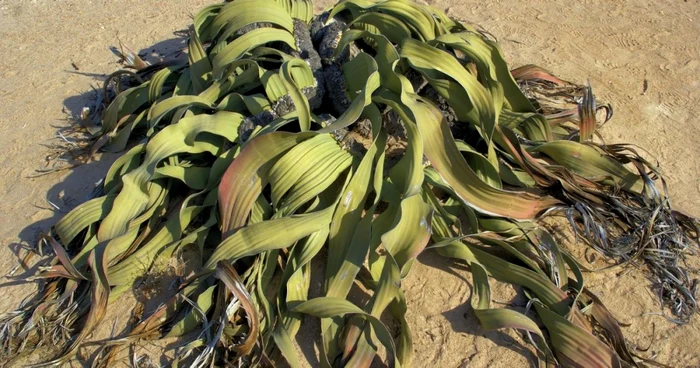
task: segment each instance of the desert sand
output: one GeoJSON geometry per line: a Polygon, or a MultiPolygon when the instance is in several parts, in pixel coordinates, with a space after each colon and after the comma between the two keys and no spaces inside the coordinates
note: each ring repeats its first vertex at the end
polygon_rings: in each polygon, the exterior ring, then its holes
{"type": "MultiPolygon", "coordinates": [[[[17,253],[22,247],[35,244],[41,232],[46,232],[55,221],[84,200],[96,181],[103,177],[115,155],[103,155],[95,162],[68,171],[31,178],[53,158],[52,145],[63,144],[56,129],[69,126],[89,99],[91,88],[100,86],[102,78],[120,66],[109,46],[118,45],[118,39],[152,59],[173,56],[187,44],[181,33],[191,23],[191,14],[212,0],[163,1],[153,0],[0,0],[0,165],[0,307],[0,314],[14,309],[37,286],[5,276],[18,265],[17,253]]],[[[627,1],[591,0],[581,2],[533,0],[488,1],[428,0],[434,6],[491,32],[500,41],[510,65],[537,64],[566,80],[584,84],[588,78],[598,97],[615,105],[615,118],[601,130],[605,142],[630,142],[645,148],[660,162],[670,189],[670,196],[676,208],[696,217],[700,216],[700,60],[700,4],[697,0],[627,1]]],[[[403,285],[408,299],[409,317],[414,336],[415,367],[527,367],[531,358],[524,339],[513,331],[486,332],[479,326],[468,303],[471,287],[469,271],[429,252],[419,257],[420,261],[403,285]]],[[[600,297],[626,327],[622,328],[632,347],[650,348],[637,353],[674,367],[700,367],[700,318],[680,327],[657,315],[660,308],[642,271],[614,269],[587,275],[587,286],[600,297]]],[[[125,297],[119,311],[111,310],[110,317],[126,315],[133,298],[125,297]]],[[[509,295],[511,287],[502,285],[495,287],[494,304],[510,302],[497,299],[499,295],[509,295]]],[[[310,366],[317,366],[312,350],[302,348],[310,366]]],[[[303,339],[313,339],[317,333],[313,327],[303,330],[303,339]]],[[[333,1],[316,1],[317,11],[329,6],[333,1]]],[[[699,266],[697,255],[690,265],[699,266]]]]}

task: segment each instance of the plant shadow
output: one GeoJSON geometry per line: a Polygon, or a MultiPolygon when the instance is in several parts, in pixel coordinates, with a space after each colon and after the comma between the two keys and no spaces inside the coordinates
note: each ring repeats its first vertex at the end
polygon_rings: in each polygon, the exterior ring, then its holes
{"type": "MultiPolygon", "coordinates": [[[[84,76],[90,86],[83,93],[65,98],[62,111],[56,111],[56,115],[63,114],[67,115],[66,123],[55,126],[58,132],[56,140],[40,148],[47,151],[47,155],[56,158],[60,156],[63,160],[61,168],[51,172],[36,171],[36,175],[55,182],[37,201],[46,205],[36,206],[51,211],[51,216],[27,225],[17,235],[17,241],[7,245],[19,264],[0,282],[0,293],[3,288],[24,285],[41,285],[41,280],[26,280],[30,277],[34,276],[40,267],[46,264],[47,259],[37,256],[37,252],[41,254],[53,254],[52,250],[41,242],[42,235],[51,233],[52,227],[69,212],[92,197],[96,187],[105,176],[111,166],[121,153],[102,152],[86,162],[80,162],[79,157],[84,156],[93,140],[84,133],[82,118],[84,107],[94,105],[104,82],[108,75],[74,67],[63,72],[84,76]]],[[[189,29],[185,29],[174,32],[171,38],[139,50],[137,54],[144,60],[152,64],[167,60],[186,58],[186,51],[189,29]]],[[[70,362],[70,366],[90,367],[95,353],[89,353],[85,356],[78,356],[70,362]]],[[[38,294],[30,290],[25,302],[38,298],[38,294]]],[[[118,59],[119,42],[115,39],[116,46],[111,48],[118,59]]],[[[111,61],[105,59],[105,64],[111,61]]],[[[44,356],[39,359],[48,358],[44,356]]]]}
{"type": "MultiPolygon", "coordinates": [[[[483,328],[476,316],[470,303],[464,303],[454,308],[441,313],[450,324],[453,332],[471,335],[488,339],[500,347],[510,350],[522,356],[527,360],[530,367],[536,368],[536,356],[528,349],[515,339],[504,332],[499,330],[492,331],[488,331],[483,328]]],[[[473,296],[473,283],[464,277],[464,273],[470,271],[470,268],[466,265],[457,261],[449,260],[433,251],[425,251],[418,257],[418,261],[422,264],[448,273],[458,278],[462,281],[468,284],[472,294],[466,299],[470,300],[473,296]]],[[[522,290],[518,290],[518,294],[509,301],[501,304],[505,304],[505,306],[497,306],[516,310],[520,312],[524,312],[524,296],[522,290]]]]}
{"type": "MultiPolygon", "coordinates": [[[[41,234],[48,233],[52,226],[66,214],[79,205],[87,200],[98,182],[103,179],[113,162],[119,157],[120,153],[102,153],[88,162],[82,163],[74,159],[81,153],[85,153],[86,147],[76,147],[68,144],[64,152],[64,156],[71,160],[67,162],[68,169],[46,174],[55,177],[58,182],[49,189],[45,195],[46,208],[52,209],[53,213],[51,217],[35,222],[25,227],[18,235],[19,242],[10,244],[11,249],[21,260],[20,253],[23,248],[33,248],[38,242],[41,234]]],[[[139,56],[151,63],[183,57],[187,42],[187,29],[174,32],[174,37],[143,49],[138,52],[139,56]]],[[[65,126],[57,127],[58,132],[73,131],[81,126],[81,116],[84,108],[94,102],[97,96],[97,87],[92,88],[79,95],[67,97],[63,102],[63,110],[68,116],[69,123],[65,126]]],[[[64,72],[80,74],[92,80],[97,85],[101,85],[108,75],[83,71],[67,70],[64,72]]],[[[23,264],[24,273],[32,271],[32,266],[23,264]]],[[[66,142],[74,137],[67,136],[66,142]]],[[[115,51],[119,47],[113,47],[115,51]]]]}

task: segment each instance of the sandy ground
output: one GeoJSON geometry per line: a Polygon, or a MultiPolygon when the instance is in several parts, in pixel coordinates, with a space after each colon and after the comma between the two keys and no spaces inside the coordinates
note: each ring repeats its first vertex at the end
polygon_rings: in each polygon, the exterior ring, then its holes
{"type": "MultiPolygon", "coordinates": [[[[696,121],[700,111],[700,42],[700,4],[697,0],[633,1],[588,0],[583,2],[538,0],[482,1],[436,0],[427,2],[453,15],[484,27],[499,39],[512,66],[533,63],[549,69],[564,79],[582,83],[589,78],[598,96],[614,104],[616,116],[602,131],[607,142],[635,142],[659,159],[668,180],[671,197],[677,209],[700,217],[700,124],[696,121]]],[[[57,127],[68,126],[70,117],[78,115],[92,86],[99,86],[104,75],[117,69],[117,60],[107,47],[117,44],[117,37],[134,48],[169,56],[185,45],[174,32],[187,28],[192,13],[212,0],[165,1],[137,0],[0,0],[0,160],[0,274],[4,275],[17,265],[16,251],[24,244],[31,244],[59,218],[82,201],[95,183],[104,175],[114,157],[104,156],[100,161],[71,171],[34,178],[35,170],[44,167],[52,152],[47,146],[61,142],[56,137],[57,127]]],[[[404,284],[415,342],[416,366],[455,367],[526,367],[530,353],[522,348],[523,339],[512,332],[485,332],[480,328],[467,303],[471,290],[469,273],[432,254],[425,254],[404,284]]],[[[630,326],[623,328],[632,346],[652,347],[641,355],[675,367],[700,367],[700,320],[678,327],[653,314],[660,310],[644,276],[639,272],[614,270],[588,276],[588,287],[598,294],[619,319],[630,326]]],[[[0,280],[0,313],[10,310],[35,287],[5,277],[0,280]]],[[[495,295],[508,295],[509,286],[497,286],[495,295]]],[[[317,1],[317,9],[330,5],[331,1],[317,1]]],[[[311,366],[315,365],[312,352],[306,350],[311,366]]],[[[314,331],[306,331],[304,337],[313,338],[314,331]]]]}

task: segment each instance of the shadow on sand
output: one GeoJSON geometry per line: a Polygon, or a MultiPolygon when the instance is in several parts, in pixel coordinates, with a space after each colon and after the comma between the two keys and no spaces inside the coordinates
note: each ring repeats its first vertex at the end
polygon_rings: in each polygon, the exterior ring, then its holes
{"type": "MultiPolygon", "coordinates": [[[[56,222],[71,210],[86,200],[96,185],[105,175],[113,162],[118,158],[120,154],[104,153],[87,163],[81,164],[69,170],[50,174],[57,179],[64,177],[46,192],[44,203],[54,204],[53,216],[33,223],[24,228],[18,236],[21,242],[9,245],[17,256],[26,245],[32,246],[38,242],[40,233],[47,233],[56,222]]],[[[187,30],[174,32],[174,37],[141,50],[138,54],[145,60],[154,63],[159,61],[182,57],[183,51],[187,45],[187,30]]],[[[64,112],[70,116],[70,124],[79,124],[80,117],[84,107],[94,103],[96,96],[95,90],[91,89],[79,95],[66,98],[63,103],[64,107],[64,112]]],[[[107,76],[106,74],[94,73],[87,71],[66,70],[65,72],[79,74],[91,81],[95,88],[100,88],[107,76]]],[[[76,126],[57,127],[58,131],[70,130],[76,126]]],[[[70,156],[75,152],[68,152],[65,156],[70,156]]],[[[113,50],[119,50],[118,45],[113,50]]]]}
{"type": "MultiPolygon", "coordinates": [[[[504,332],[500,331],[487,331],[482,328],[468,301],[450,310],[441,313],[450,324],[454,332],[466,334],[485,338],[490,340],[497,345],[510,350],[526,358],[532,368],[536,367],[535,362],[535,356],[519,342],[504,332]]],[[[468,280],[463,276],[465,272],[469,272],[469,267],[463,264],[447,259],[433,251],[425,251],[418,257],[418,261],[424,265],[438,269],[448,273],[460,279],[460,281],[468,284],[471,291],[473,294],[473,286],[471,280],[468,280]]],[[[505,304],[505,306],[497,306],[517,310],[522,313],[524,309],[522,290],[521,292],[505,304]]],[[[471,300],[471,296],[467,300],[471,300]]]]}
{"type": "MultiPolygon", "coordinates": [[[[25,258],[29,250],[34,251],[39,250],[41,235],[49,233],[52,227],[65,215],[88,199],[98,183],[102,180],[113,163],[121,153],[101,153],[87,163],[80,163],[76,161],[68,161],[65,165],[73,168],[44,174],[57,182],[45,193],[44,199],[36,201],[46,203],[45,207],[53,211],[52,216],[27,225],[17,236],[18,241],[7,246],[17,258],[20,265],[0,283],[0,288],[40,282],[41,281],[28,281],[27,278],[35,275],[42,262],[37,262],[38,257],[25,258]]],[[[79,125],[80,117],[84,107],[94,104],[97,97],[96,89],[101,88],[108,75],[82,70],[65,70],[65,72],[83,76],[94,87],[81,94],[66,98],[63,102],[63,113],[69,116],[67,123],[56,127],[57,131],[63,133],[73,131],[79,125]]],[[[183,57],[187,44],[187,29],[173,32],[173,37],[141,50],[137,53],[141,58],[151,63],[183,57]]],[[[83,357],[78,356],[70,365],[90,367],[95,353],[90,353],[83,357]]],[[[85,151],[84,147],[61,152],[64,157],[76,157],[85,151]]],[[[39,149],[50,151],[46,155],[55,155],[55,147],[43,146],[39,149]]],[[[41,252],[51,253],[50,247],[43,246],[41,252]]],[[[169,343],[166,348],[179,347],[179,343],[169,343]]],[[[113,52],[119,50],[118,40],[114,39],[117,46],[112,47],[113,52]]],[[[161,365],[166,364],[166,360],[161,360],[161,365]]],[[[66,134],[68,140],[74,139],[66,134]]],[[[62,111],[56,111],[57,116],[62,111]]]]}

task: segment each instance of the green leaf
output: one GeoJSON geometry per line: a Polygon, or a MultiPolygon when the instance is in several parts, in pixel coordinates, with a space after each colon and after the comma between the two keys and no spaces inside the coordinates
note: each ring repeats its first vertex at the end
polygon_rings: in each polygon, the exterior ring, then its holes
{"type": "Polygon", "coordinates": [[[236,32],[244,27],[257,23],[270,23],[286,30],[290,33],[294,31],[293,21],[288,12],[275,1],[267,0],[238,0],[228,3],[223,6],[220,11],[212,21],[208,30],[207,28],[208,33],[212,38],[218,35],[218,42],[224,42],[236,32]]]}
{"type": "Polygon", "coordinates": [[[340,316],[344,316],[348,314],[357,315],[365,319],[371,324],[379,339],[391,353],[394,357],[394,364],[397,368],[401,366],[397,358],[395,345],[392,337],[385,325],[377,318],[365,312],[345,299],[330,297],[320,297],[309,300],[297,306],[292,310],[295,312],[307,314],[321,318],[330,318],[340,316]]]}
{"type": "Polygon", "coordinates": [[[630,192],[641,193],[644,188],[644,181],[640,176],[632,172],[620,163],[605,155],[595,146],[572,141],[558,140],[541,145],[533,148],[532,151],[543,153],[553,160],[556,164],[564,166],[575,173],[593,181],[599,181],[611,185],[615,185],[630,192]]]}
{"type": "Polygon", "coordinates": [[[281,67],[279,72],[286,89],[290,95],[294,103],[299,120],[301,131],[306,131],[310,129],[311,123],[311,112],[308,100],[301,90],[302,85],[303,85],[301,80],[296,80],[292,71],[294,69],[301,71],[302,74],[306,76],[306,80],[314,78],[308,64],[304,61],[300,59],[293,59],[285,62],[281,67]]]}
{"type": "Polygon", "coordinates": [[[217,262],[221,260],[234,261],[243,257],[253,255],[269,250],[287,248],[299,240],[329,226],[334,206],[329,206],[328,208],[307,214],[283,217],[245,226],[223,240],[212,254],[203,268],[207,270],[213,270],[217,262]]]}
{"type": "Polygon", "coordinates": [[[297,134],[282,132],[277,132],[260,136],[247,143],[239,155],[228,168],[222,177],[219,189],[219,206],[221,218],[222,232],[225,237],[245,224],[255,201],[268,181],[268,172],[272,166],[285,152],[314,135],[310,133],[303,133],[297,134]]]}
{"type": "Polygon", "coordinates": [[[560,363],[565,365],[584,364],[588,367],[623,367],[617,354],[601,341],[590,333],[575,325],[563,317],[551,311],[540,303],[535,302],[534,304],[537,311],[550,336],[550,340],[555,352],[559,359],[560,363]]]}
{"type": "Polygon", "coordinates": [[[245,54],[255,48],[273,42],[281,42],[285,43],[291,48],[296,49],[296,44],[293,34],[288,31],[274,28],[260,28],[251,31],[237,38],[222,48],[212,59],[213,74],[215,79],[219,79],[232,62],[237,60],[245,54]]]}

